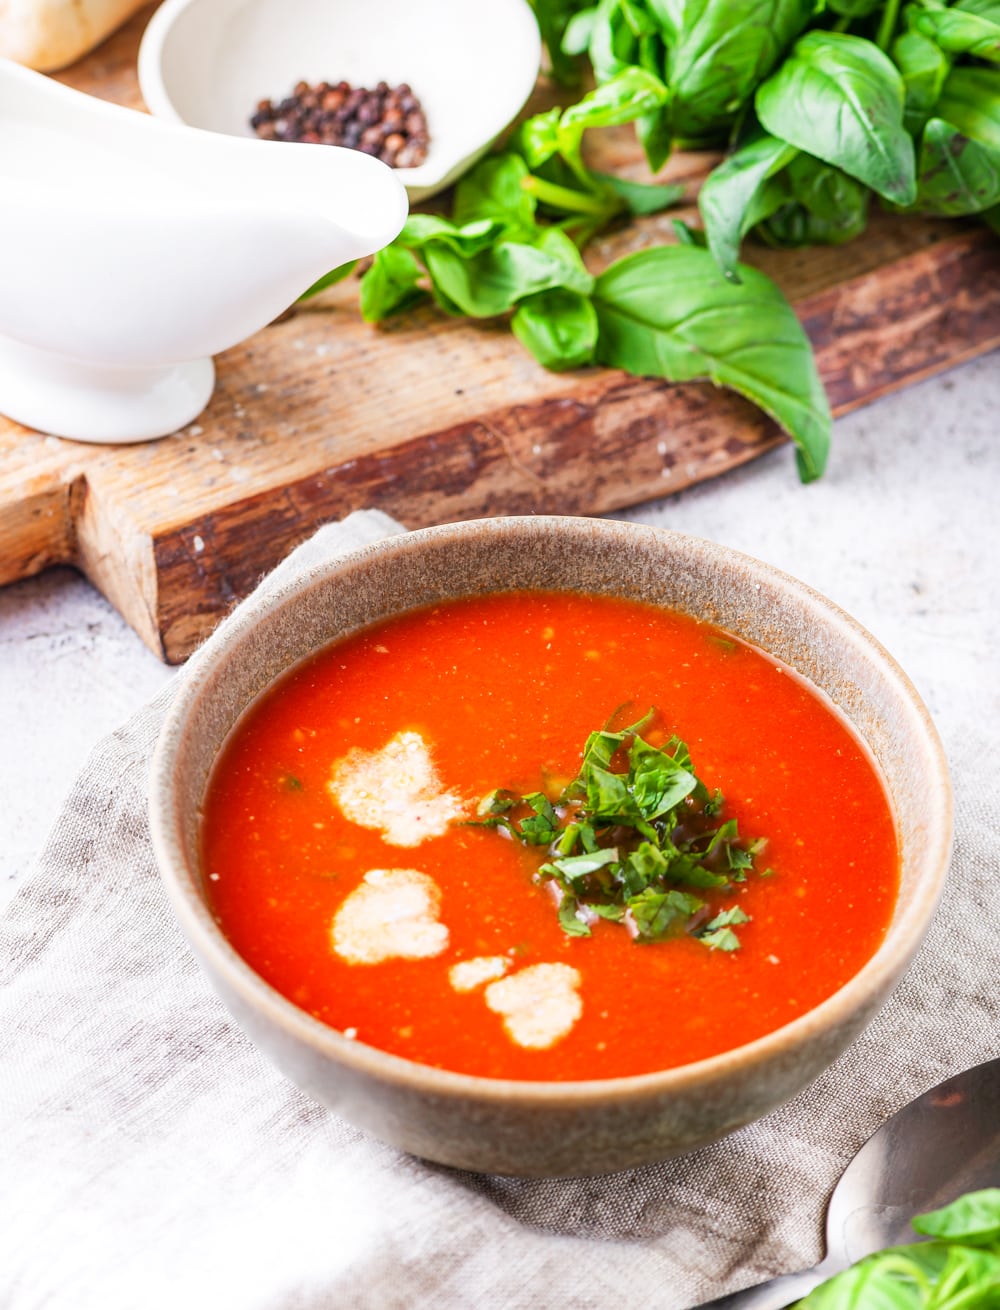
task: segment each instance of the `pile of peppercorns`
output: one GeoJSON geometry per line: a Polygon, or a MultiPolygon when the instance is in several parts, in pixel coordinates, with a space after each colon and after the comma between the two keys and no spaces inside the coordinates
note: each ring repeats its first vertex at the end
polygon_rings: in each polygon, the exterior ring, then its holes
{"type": "Polygon", "coordinates": [[[426,159],[429,141],[426,118],[419,101],[407,83],[390,88],[384,81],[372,89],[351,86],[348,82],[311,84],[300,80],[290,96],[276,105],[270,100],[261,100],[250,122],[258,137],[263,139],[345,146],[375,156],[391,167],[415,167],[426,159]]]}

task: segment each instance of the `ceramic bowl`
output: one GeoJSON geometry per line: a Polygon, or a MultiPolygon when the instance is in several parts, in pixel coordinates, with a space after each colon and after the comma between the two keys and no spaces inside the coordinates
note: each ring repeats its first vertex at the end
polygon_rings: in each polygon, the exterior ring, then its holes
{"type": "Polygon", "coordinates": [[[221,133],[252,135],[248,120],[261,98],[284,99],[298,81],[347,81],[356,86],[409,83],[425,109],[431,140],[427,159],[418,167],[396,170],[412,202],[422,201],[449,184],[482,155],[520,110],[535,85],[542,51],[536,21],[527,0],[489,0],[488,5],[461,0],[210,0],[165,0],[150,20],[141,42],[138,69],[141,92],[152,114],[221,133]]]}
{"type": "Polygon", "coordinates": [[[345,1118],[411,1153],[466,1169],[532,1176],[599,1174],[655,1161],[718,1138],[775,1108],[810,1082],[857,1036],[889,994],[926,932],[942,887],[951,845],[951,801],[947,768],[936,732],[911,683],[875,640],[829,600],[775,569],[729,549],[686,535],[614,521],[541,517],[486,520],[428,529],[396,537],[310,571],[282,587],[256,615],[236,614],[222,636],[193,661],[165,723],[154,758],[151,810],[154,847],[176,915],[202,965],[237,1020],[294,1083],[345,1118]],[[283,671],[323,645],[383,617],[443,599],[514,587],[608,593],[674,608],[721,626],[790,664],[834,702],[868,745],[881,768],[896,817],[901,848],[901,889],[887,936],[870,963],[829,999],[783,1028],[728,1053],[660,1073],[600,1081],[547,1083],[492,1080],[431,1069],[350,1040],[301,1011],[265,984],[231,948],[206,905],[198,859],[199,811],[214,758],[244,709],[283,671]]]}

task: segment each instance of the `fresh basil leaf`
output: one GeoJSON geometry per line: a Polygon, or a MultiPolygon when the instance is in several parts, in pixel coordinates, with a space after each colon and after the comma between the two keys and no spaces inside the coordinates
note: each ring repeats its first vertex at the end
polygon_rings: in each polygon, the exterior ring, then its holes
{"type": "Polygon", "coordinates": [[[629,213],[634,216],[649,215],[659,213],[675,204],[684,197],[685,187],[680,184],[641,183],[595,171],[594,177],[623,200],[629,213]]]}
{"type": "Polygon", "coordinates": [[[675,31],[669,40],[665,78],[671,92],[670,116],[674,138],[692,143],[717,143],[730,128],[762,79],[766,78],[792,42],[804,29],[816,9],[815,0],[703,0],[668,7],[675,31]]]}
{"type": "Polygon", "coordinates": [[[798,1304],[798,1310],[925,1310],[924,1286],[919,1278],[919,1269],[902,1257],[883,1257],[874,1257],[855,1265],[822,1284],[798,1304]]]}
{"type": "Polygon", "coordinates": [[[730,952],[740,948],[740,941],[736,934],[728,927],[722,927],[713,931],[706,931],[698,934],[698,940],[710,949],[730,952]]]}
{"type": "Polygon", "coordinates": [[[432,243],[440,244],[467,258],[490,248],[505,231],[505,222],[490,218],[483,218],[459,225],[437,215],[418,213],[409,215],[399,236],[394,244],[416,250],[420,250],[432,243]]]}
{"type": "Polygon", "coordinates": [[[523,819],[517,824],[519,835],[528,845],[550,845],[558,834],[558,821],[554,808],[543,793],[531,793],[522,798],[535,813],[523,819]]]}
{"type": "Polygon", "coordinates": [[[966,1194],[945,1207],[920,1215],[913,1219],[912,1225],[916,1232],[932,1237],[981,1245],[1000,1242],[1000,1188],[989,1188],[966,1194]]]}
{"type": "Polygon", "coordinates": [[[626,907],[616,903],[605,904],[592,902],[588,902],[587,908],[601,918],[611,922],[621,922],[626,912],[626,907]]]}
{"type": "Polygon", "coordinates": [[[669,755],[637,737],[629,751],[632,792],[642,818],[650,821],[662,816],[694,792],[698,780],[669,755]]]}
{"type": "Polygon", "coordinates": [[[688,919],[703,907],[703,902],[696,897],[674,890],[663,892],[648,888],[642,892],[628,899],[628,907],[637,930],[637,939],[641,941],[658,941],[676,931],[682,931],[688,919]]]}
{"type": "Polygon", "coordinates": [[[960,132],[974,141],[1000,149],[1000,71],[981,67],[959,67],[953,69],[946,80],[936,107],[937,116],[954,126],[960,132]]]}
{"type": "Polygon", "coordinates": [[[508,311],[520,300],[535,293],[561,287],[586,295],[594,285],[591,275],[559,254],[522,242],[502,241],[466,259],[446,243],[434,241],[425,246],[423,254],[437,291],[441,292],[465,315],[477,318],[495,317],[508,311]]]}
{"type": "Polygon", "coordinates": [[[995,63],[1000,62],[1000,2],[996,0],[960,0],[956,5],[946,9],[917,10],[912,19],[913,28],[928,37],[944,51],[952,55],[968,55],[995,63]]]}
{"type": "Polygon", "coordinates": [[[507,789],[495,789],[482,798],[477,807],[477,816],[482,818],[504,814],[514,807],[518,798],[514,793],[507,789]]]}
{"type": "Polygon", "coordinates": [[[890,59],[870,41],[843,33],[812,31],[800,39],[779,69],[757,89],[754,106],[765,130],[853,176],[896,204],[908,205],[916,196],[914,145],[903,124],[904,89],[900,74],[890,59]]]}
{"type": "Polygon", "coordinates": [[[359,304],[363,319],[368,322],[376,322],[411,308],[428,297],[419,284],[423,271],[409,250],[393,244],[377,252],[371,265],[360,281],[359,304]]]}
{"type": "Polygon", "coordinates": [[[557,105],[549,110],[531,117],[520,124],[508,140],[506,148],[507,152],[518,154],[522,157],[530,169],[536,169],[557,153],[559,144],[558,132],[562,109],[557,105]]]}
{"type": "Polygon", "coordinates": [[[682,219],[672,219],[672,225],[678,244],[686,245],[704,249],[707,244],[705,233],[702,229],[696,229],[682,219]]]}
{"type": "Polygon", "coordinates": [[[951,124],[935,117],[928,122],[922,136],[918,160],[918,193],[914,208],[921,212],[947,216],[959,216],[978,212],[1000,202],[1000,149],[984,145],[965,136],[951,124]]]}
{"type": "Polygon", "coordinates": [[[890,53],[902,76],[904,88],[904,125],[913,136],[917,135],[933,112],[952,64],[937,44],[919,32],[911,30],[900,35],[893,43],[890,53]]]}
{"type": "Polygon", "coordinates": [[[488,220],[504,224],[507,236],[531,233],[535,223],[535,200],[522,184],[530,171],[524,159],[515,153],[505,152],[484,159],[460,179],[455,190],[452,219],[459,227],[475,221],[488,220]]]}
{"type": "Polygon", "coordinates": [[[993,232],[1000,236],[1000,205],[996,205],[982,212],[979,216],[990,228],[993,232]]]}
{"type": "Polygon", "coordinates": [[[808,482],[822,474],[828,453],[831,419],[809,342],[791,307],[776,286],[757,270],[740,267],[742,285],[736,286],[713,274],[715,266],[711,253],[691,247],[665,246],[635,253],[615,262],[597,280],[593,295],[599,323],[598,360],[641,376],[661,376],[676,382],[705,378],[740,392],[766,411],[789,433],[795,443],[800,477],[808,482]]]}
{"type": "Polygon", "coordinates": [[[564,932],[569,936],[588,937],[592,936],[590,927],[578,917],[579,903],[576,897],[566,893],[561,899],[558,911],[558,920],[564,932]]]}
{"type": "Polygon", "coordinates": [[[624,775],[613,773],[593,763],[587,771],[586,778],[587,809],[597,820],[612,816],[619,821],[634,820],[641,817],[628,788],[626,779],[624,775]]]}
{"type": "Polygon", "coordinates": [[[593,363],[598,335],[597,316],[589,296],[570,290],[559,288],[528,296],[521,301],[511,320],[511,329],[515,337],[543,367],[555,372],[584,367],[593,363]]]}
{"type": "Polygon", "coordinates": [[[788,200],[776,208],[759,230],[759,235],[773,245],[788,247],[823,244],[836,245],[852,240],[863,232],[867,224],[870,190],[842,171],[804,154],[798,154],[783,175],[788,200]]]}
{"type": "Polygon", "coordinates": [[[593,16],[589,43],[587,52],[598,84],[609,81],[629,67],[638,63],[639,55],[639,41],[620,0],[599,0],[593,16]]]}
{"type": "Polygon", "coordinates": [[[575,885],[600,869],[605,868],[618,862],[618,850],[613,848],[602,848],[592,853],[582,854],[552,861],[542,866],[542,872],[554,871],[560,879],[571,885],[575,885]]]}
{"type": "Polygon", "coordinates": [[[788,164],[799,152],[785,141],[765,133],[758,133],[710,172],[699,193],[698,203],[710,251],[727,278],[738,282],[737,265],[741,241],[755,220],[753,205],[767,181],[788,164]]]}
{"type": "Polygon", "coordinates": [[[672,882],[704,890],[723,889],[731,883],[730,877],[705,869],[700,856],[686,852],[680,852],[670,860],[669,873],[672,882]]]}
{"type": "Polygon", "coordinates": [[[338,267],[323,275],[298,297],[298,302],[306,301],[326,289],[340,282],[350,275],[356,267],[358,261],[354,260],[338,267]]]}
{"type": "Polygon", "coordinates": [[[749,922],[750,917],[738,906],[734,906],[715,915],[705,926],[703,933],[710,933],[720,929],[749,922]]]}
{"type": "Polygon", "coordinates": [[[663,879],[669,871],[670,863],[667,855],[652,842],[644,841],[622,862],[621,871],[622,883],[627,896],[631,897],[643,891],[655,880],[663,879]]]}
{"type": "Polygon", "coordinates": [[[582,10],[574,15],[566,25],[560,44],[561,53],[570,57],[578,57],[586,54],[591,41],[596,17],[596,9],[592,7],[582,10]]]}
{"type": "Polygon", "coordinates": [[[667,101],[669,93],[659,78],[637,66],[628,68],[612,79],[602,83],[578,102],[565,110],[559,122],[559,151],[574,166],[583,169],[580,153],[582,138],[585,131],[595,127],[607,127],[629,123],[656,110],[667,101]]]}

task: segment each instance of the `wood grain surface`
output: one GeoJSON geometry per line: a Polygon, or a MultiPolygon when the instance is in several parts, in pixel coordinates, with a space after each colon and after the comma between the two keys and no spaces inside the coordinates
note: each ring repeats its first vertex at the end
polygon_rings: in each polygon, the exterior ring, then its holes
{"type": "MultiPolygon", "coordinates": [[[[539,368],[502,327],[443,319],[426,307],[377,328],[362,323],[356,309],[357,283],[350,280],[217,358],[218,384],[209,408],[192,426],[159,441],[107,448],[45,437],[0,418],[0,584],[60,563],[77,566],[104,592],[153,649],[170,662],[181,661],[261,575],[320,524],[364,505],[382,508],[410,526],[521,512],[600,513],[659,497],[740,465],[785,440],[775,425],[742,399],[706,384],[672,385],[601,369],[556,376],[539,368]]],[[[881,217],[858,242],[836,249],[778,252],[752,247],[745,256],[784,286],[808,332],[836,415],[1000,344],[1000,247],[986,229],[955,222],[881,217]]],[[[141,109],[133,63],[148,9],[61,80],[120,103],[141,109]]],[[[658,215],[618,232],[587,253],[594,271],[628,250],[673,237],[670,218],[658,215]]],[[[630,129],[605,133],[596,144],[597,166],[642,177],[644,166],[630,129]]],[[[679,155],[663,174],[686,182],[691,200],[711,158],[679,155]]]]}

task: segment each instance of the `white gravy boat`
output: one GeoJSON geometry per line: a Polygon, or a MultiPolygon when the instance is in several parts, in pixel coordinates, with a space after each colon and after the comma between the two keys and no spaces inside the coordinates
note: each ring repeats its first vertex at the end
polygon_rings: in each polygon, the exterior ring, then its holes
{"type": "Polygon", "coordinates": [[[164,436],[191,421],[207,404],[215,382],[212,357],[269,323],[326,271],[380,249],[398,234],[407,213],[406,191],[390,168],[354,150],[237,138],[169,123],[84,95],[16,64],[0,59],[0,412],[40,431],[87,441],[125,442],[164,436]]]}

